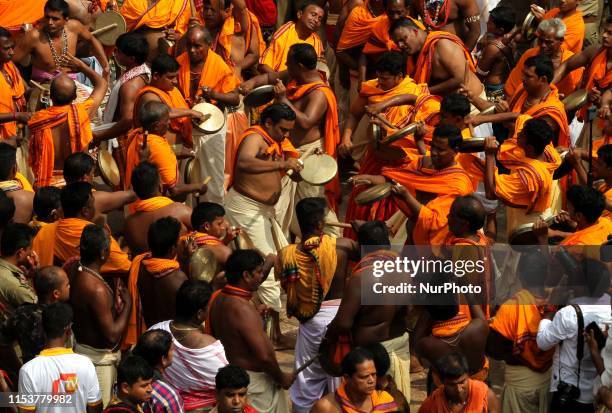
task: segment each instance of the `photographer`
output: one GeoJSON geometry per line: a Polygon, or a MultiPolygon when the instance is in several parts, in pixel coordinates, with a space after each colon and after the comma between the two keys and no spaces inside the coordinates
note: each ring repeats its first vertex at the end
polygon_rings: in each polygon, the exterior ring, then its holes
{"type": "Polygon", "coordinates": [[[574,413],[587,412],[594,412],[593,399],[593,385],[598,373],[592,357],[590,347],[585,341],[585,331],[589,334],[594,330],[594,336],[602,335],[597,325],[610,316],[610,297],[606,294],[610,281],[610,274],[605,265],[598,261],[587,259],[581,265],[583,277],[580,284],[575,289],[576,296],[570,303],[555,314],[551,313],[545,314],[539,325],[537,336],[537,345],[541,350],[546,351],[558,344],[553,360],[551,386],[553,396],[550,411],[557,413],[570,412],[574,413]]]}

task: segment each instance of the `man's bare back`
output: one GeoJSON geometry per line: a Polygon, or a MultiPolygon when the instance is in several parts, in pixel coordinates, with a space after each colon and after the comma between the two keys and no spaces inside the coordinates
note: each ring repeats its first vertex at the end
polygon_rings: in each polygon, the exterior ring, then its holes
{"type": "Polygon", "coordinates": [[[176,218],[182,224],[183,230],[191,229],[191,208],[181,203],[175,203],[165,206],[157,210],[149,212],[138,212],[131,215],[126,219],[125,226],[125,237],[132,254],[140,254],[148,250],[148,246],[147,237],[149,226],[154,222],[161,218],[169,216],[176,218]]]}
{"type": "MultiPolygon", "coordinates": [[[[466,67],[466,58],[463,49],[451,40],[441,39],[436,44],[433,58],[431,75],[428,83],[432,92],[438,94],[447,94],[456,91],[461,83],[465,83],[466,78],[464,75],[466,67]],[[457,79],[457,88],[453,90],[443,90],[437,91],[434,87],[452,78],[457,79]]],[[[483,90],[483,86],[476,74],[468,69],[467,78],[467,87],[475,96],[479,96],[483,90]]]]}
{"type": "Polygon", "coordinates": [[[176,294],[183,282],[187,280],[187,276],[180,270],[171,273],[160,278],[151,276],[142,265],[141,265],[138,282],[138,289],[140,296],[145,324],[149,326],[164,321],[175,318],[175,302],[176,294]]]}
{"type": "Polygon", "coordinates": [[[296,121],[296,125],[289,139],[296,148],[303,145],[315,142],[325,136],[325,123],[327,107],[328,107],[327,101],[323,92],[315,90],[307,94],[302,98],[292,102],[296,109],[311,116],[315,119],[314,123],[310,128],[306,129],[302,128],[299,121],[296,121]]]}
{"type": "Polygon", "coordinates": [[[8,197],[12,199],[15,205],[15,212],[13,216],[13,222],[20,223],[29,224],[31,220],[32,216],[34,193],[29,191],[21,190],[11,191],[5,193],[8,197]]]}
{"type": "Polygon", "coordinates": [[[345,285],[349,259],[354,260],[354,256],[358,251],[358,246],[355,241],[347,238],[336,238],[336,248],[337,262],[334,276],[327,294],[324,299],[327,300],[342,298],[344,286],[345,285]]]}

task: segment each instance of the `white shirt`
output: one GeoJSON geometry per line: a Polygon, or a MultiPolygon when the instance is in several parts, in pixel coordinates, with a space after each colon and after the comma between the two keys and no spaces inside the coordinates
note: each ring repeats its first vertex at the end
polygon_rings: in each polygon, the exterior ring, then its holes
{"type": "Polygon", "coordinates": [[[102,403],[102,399],[99,384],[94,365],[89,358],[73,353],[72,349],[64,348],[44,349],[38,356],[22,366],[19,373],[19,385],[18,392],[20,396],[27,395],[50,394],[65,394],[72,397],[70,406],[63,404],[58,404],[54,406],[38,406],[29,403],[19,404],[20,408],[26,410],[35,410],[39,412],[85,412],[87,405],[94,406],[102,403]]]}
{"type": "MultiPolygon", "coordinates": [[[[558,346],[553,359],[551,384],[550,388],[552,392],[556,391],[559,381],[559,373],[562,381],[580,387],[581,394],[577,401],[584,404],[592,403],[594,399],[592,392],[594,381],[597,376],[597,372],[591,357],[589,346],[585,342],[584,353],[580,366],[580,381],[578,385],[578,361],[576,355],[578,330],[577,315],[575,310],[572,306],[568,305],[557,312],[552,320],[544,319],[540,322],[536,340],[539,348],[545,351],[562,342],[561,355],[558,346]]],[[[583,297],[575,299],[571,303],[579,305],[583,315],[585,329],[593,320],[600,325],[602,321],[610,318],[610,297],[605,293],[602,298],[587,298],[583,297]]]]}

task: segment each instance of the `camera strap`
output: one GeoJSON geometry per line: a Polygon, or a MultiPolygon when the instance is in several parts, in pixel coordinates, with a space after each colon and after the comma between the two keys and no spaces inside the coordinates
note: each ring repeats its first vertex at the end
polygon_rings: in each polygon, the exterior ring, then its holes
{"type": "MultiPolygon", "coordinates": [[[[578,389],[579,387],[581,368],[581,361],[584,355],[584,317],[579,305],[572,304],[577,316],[578,330],[576,356],[578,360],[578,370],[577,374],[578,378],[577,385],[578,389]]],[[[563,341],[559,342],[559,380],[561,380],[561,348],[563,341]]]]}

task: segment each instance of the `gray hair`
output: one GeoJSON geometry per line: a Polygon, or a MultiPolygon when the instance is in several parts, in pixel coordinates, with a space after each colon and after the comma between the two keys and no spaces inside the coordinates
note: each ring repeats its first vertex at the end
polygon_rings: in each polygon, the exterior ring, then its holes
{"type": "Polygon", "coordinates": [[[541,21],[539,25],[537,31],[540,32],[545,33],[554,29],[555,35],[558,39],[563,39],[566,33],[566,26],[564,22],[559,18],[554,18],[541,21]]]}

